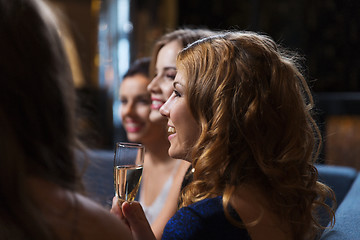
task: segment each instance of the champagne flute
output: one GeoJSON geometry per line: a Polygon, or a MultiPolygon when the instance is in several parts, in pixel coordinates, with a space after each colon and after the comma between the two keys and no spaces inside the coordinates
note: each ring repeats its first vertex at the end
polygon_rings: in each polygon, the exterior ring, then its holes
{"type": "Polygon", "coordinates": [[[141,180],[143,167],[145,148],[142,144],[118,142],[115,147],[114,164],[114,180],[115,194],[119,200],[119,204],[125,201],[130,202],[134,200],[139,188],[141,180]]]}

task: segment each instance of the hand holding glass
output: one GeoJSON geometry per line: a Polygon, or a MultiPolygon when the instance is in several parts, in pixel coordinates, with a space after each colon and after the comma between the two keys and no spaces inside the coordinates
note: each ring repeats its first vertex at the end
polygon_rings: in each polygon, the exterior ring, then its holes
{"type": "Polygon", "coordinates": [[[119,201],[126,201],[130,202],[133,201],[138,191],[141,180],[143,167],[145,149],[143,145],[134,143],[124,143],[120,142],[116,143],[114,159],[114,178],[115,194],[119,199],[119,201]]]}

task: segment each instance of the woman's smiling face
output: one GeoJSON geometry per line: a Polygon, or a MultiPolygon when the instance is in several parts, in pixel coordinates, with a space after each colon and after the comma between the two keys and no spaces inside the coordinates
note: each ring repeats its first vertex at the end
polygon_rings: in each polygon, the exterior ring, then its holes
{"type": "Polygon", "coordinates": [[[183,159],[188,161],[192,161],[191,160],[189,155],[200,134],[200,125],[194,118],[190,111],[186,94],[186,80],[182,70],[178,70],[176,77],[173,83],[173,92],[170,97],[166,102],[160,109],[160,113],[168,118],[168,131],[170,134],[168,138],[171,144],[169,150],[169,154],[172,158],[183,159]]]}
{"type": "Polygon", "coordinates": [[[148,86],[148,90],[151,94],[151,98],[152,102],[151,107],[150,120],[154,122],[159,121],[164,121],[165,118],[160,114],[159,109],[166,101],[170,96],[173,90],[173,82],[175,78],[176,74],[176,58],[178,54],[182,48],[180,42],[174,40],[164,45],[160,50],[157,56],[156,64],[155,69],[155,75],[152,81],[148,86]]]}
{"type": "Polygon", "coordinates": [[[121,111],[121,116],[125,130],[126,130],[128,139],[133,142],[142,142],[148,138],[151,133],[152,124],[149,119],[151,101],[149,92],[147,90],[147,86],[149,82],[148,78],[141,74],[135,74],[137,75],[126,77],[122,83],[120,89],[121,111]]]}

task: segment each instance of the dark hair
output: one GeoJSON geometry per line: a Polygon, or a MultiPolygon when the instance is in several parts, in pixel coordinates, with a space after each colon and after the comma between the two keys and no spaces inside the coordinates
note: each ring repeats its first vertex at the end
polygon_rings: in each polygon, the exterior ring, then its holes
{"type": "Polygon", "coordinates": [[[27,179],[32,176],[52,182],[72,191],[80,189],[80,185],[74,161],[74,150],[78,145],[75,136],[75,93],[71,71],[66,52],[60,34],[64,36],[65,32],[59,25],[55,16],[47,5],[41,0],[0,0],[0,85],[0,126],[2,130],[0,137],[0,203],[1,207],[0,222],[0,231],[2,236],[8,236],[12,239],[22,238],[35,239],[49,237],[48,224],[38,212],[37,207],[31,198],[26,185],[27,179]]]}
{"type": "Polygon", "coordinates": [[[147,77],[149,77],[149,70],[151,58],[149,57],[145,57],[143,58],[142,58],[135,60],[128,70],[124,75],[123,79],[127,77],[133,76],[137,74],[141,74],[147,77]]]}

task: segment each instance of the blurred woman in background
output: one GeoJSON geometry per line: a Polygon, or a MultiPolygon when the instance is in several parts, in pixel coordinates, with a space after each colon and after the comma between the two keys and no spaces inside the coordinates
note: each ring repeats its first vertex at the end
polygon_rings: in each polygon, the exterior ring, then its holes
{"type": "Polygon", "coordinates": [[[143,143],[149,143],[157,140],[157,136],[159,131],[158,124],[152,124],[149,119],[151,99],[150,98],[150,94],[147,90],[147,86],[150,82],[149,75],[149,70],[150,58],[141,58],[134,62],[124,76],[120,86],[119,96],[121,103],[121,115],[122,123],[126,131],[128,140],[132,142],[143,143]]]}

